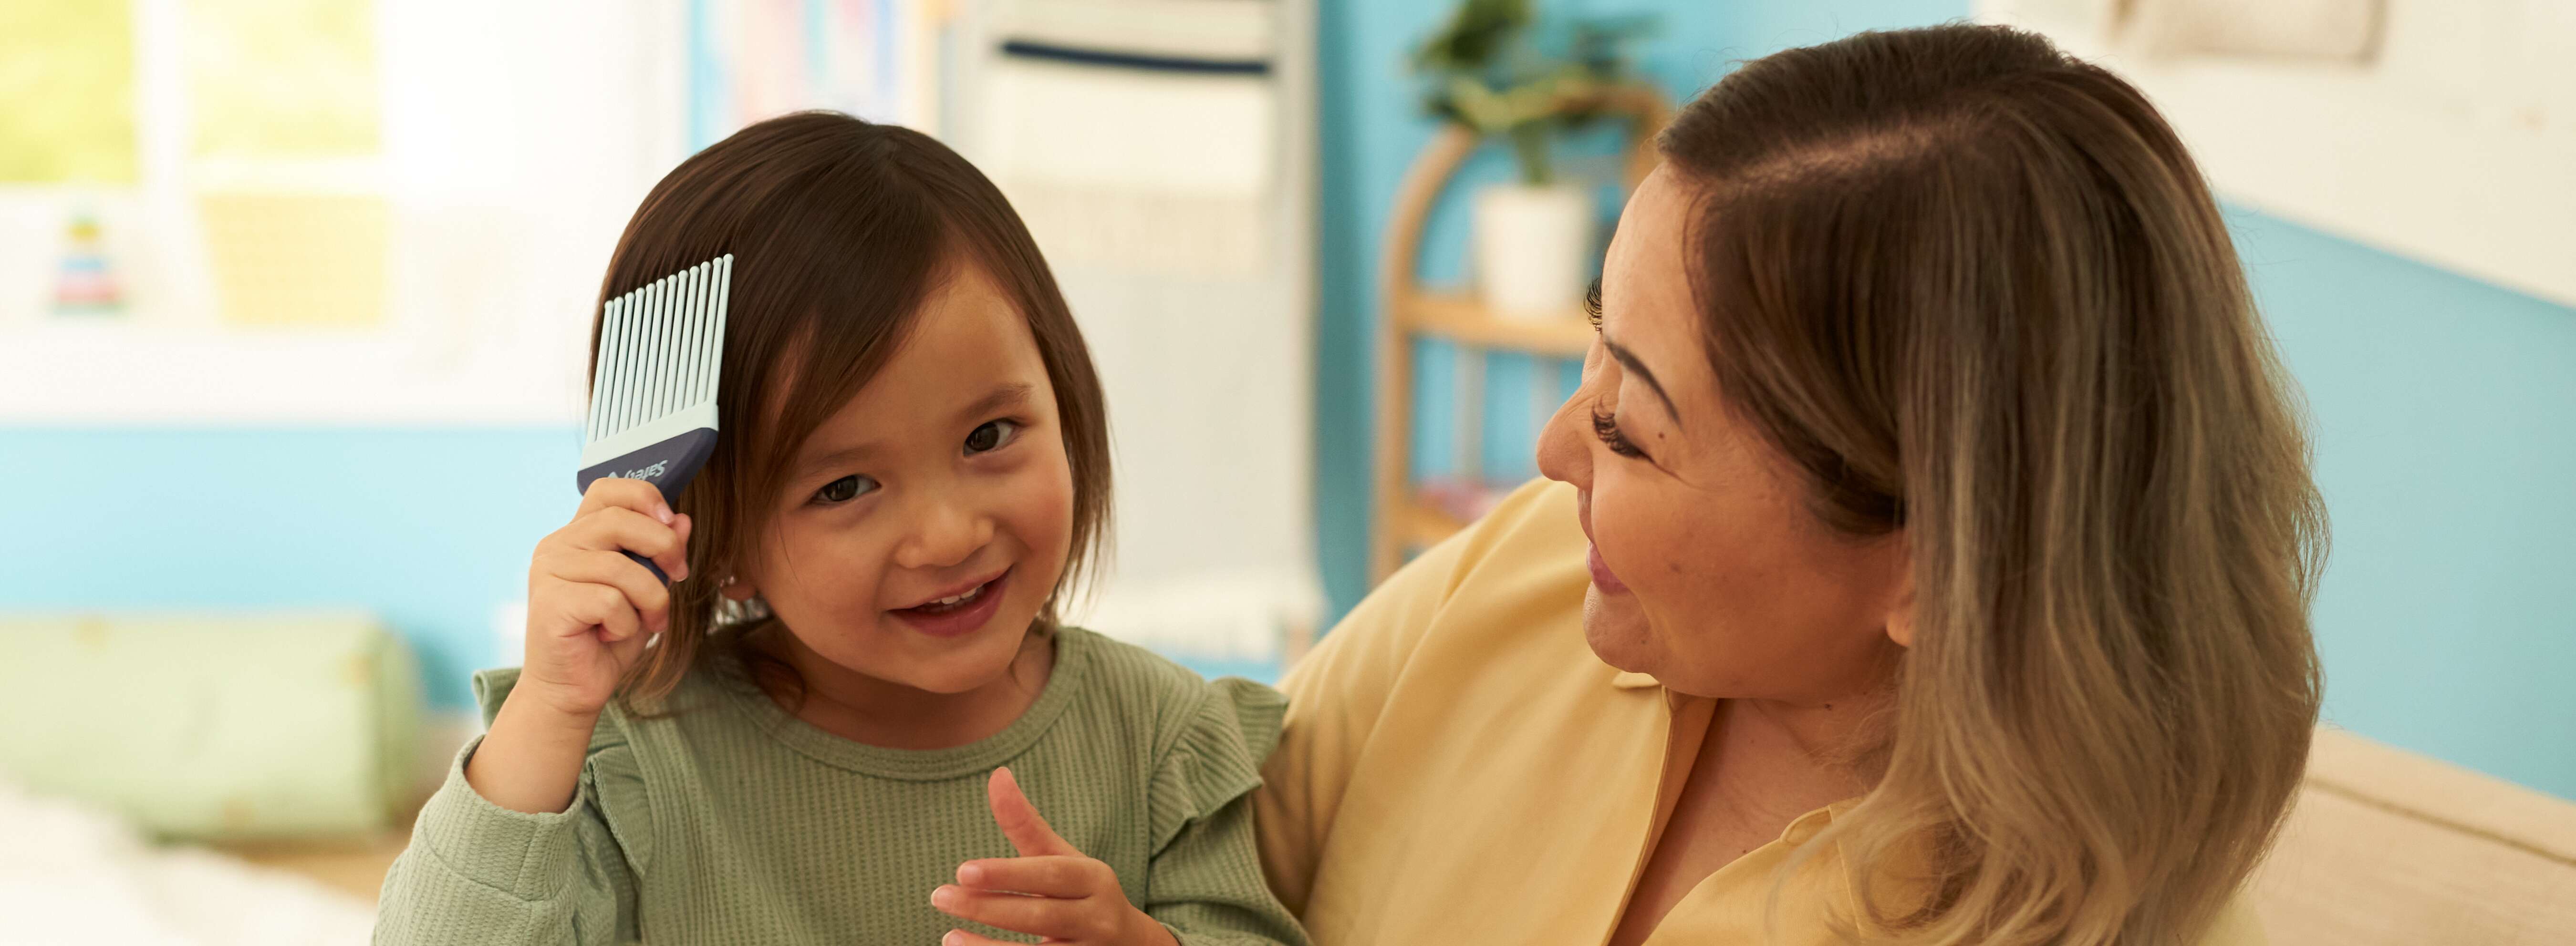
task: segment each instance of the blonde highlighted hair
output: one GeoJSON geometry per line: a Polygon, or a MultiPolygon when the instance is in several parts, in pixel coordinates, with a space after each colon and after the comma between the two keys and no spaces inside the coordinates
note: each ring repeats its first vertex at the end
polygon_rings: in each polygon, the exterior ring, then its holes
{"type": "Polygon", "coordinates": [[[1753,60],[1684,107],[1658,145],[1696,194],[1688,238],[1707,351],[1725,397],[1802,471],[1820,519],[1855,537],[1903,532],[1912,553],[1919,623],[1900,670],[1876,788],[1815,840],[1860,865],[1927,864],[1929,878],[1863,877],[1857,925],[1875,941],[1935,944],[2181,943],[2202,935],[2266,849],[2300,777],[2322,685],[2306,618],[2327,535],[2293,389],[2264,332],[2216,203],[2176,135],[2135,87],[2022,31],[1957,25],[1857,36],[1753,60]]]}

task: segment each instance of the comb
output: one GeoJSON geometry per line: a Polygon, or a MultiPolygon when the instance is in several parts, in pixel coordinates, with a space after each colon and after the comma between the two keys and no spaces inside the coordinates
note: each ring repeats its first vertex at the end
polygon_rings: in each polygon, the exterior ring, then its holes
{"type": "MultiPolygon", "coordinates": [[[[584,493],[597,478],[617,477],[647,481],[671,504],[708,459],[716,442],[718,419],[716,400],[732,261],[730,253],[663,278],[608,301],[603,308],[577,486],[584,493]]],[[[651,560],[628,551],[627,555],[667,582],[667,576],[651,560]]]]}

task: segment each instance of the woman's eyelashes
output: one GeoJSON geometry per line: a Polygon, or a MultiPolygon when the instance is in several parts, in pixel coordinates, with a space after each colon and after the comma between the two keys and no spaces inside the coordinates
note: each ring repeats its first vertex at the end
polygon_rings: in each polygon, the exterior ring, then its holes
{"type": "Polygon", "coordinates": [[[1583,305],[1591,326],[1598,332],[1602,327],[1603,313],[1602,282],[1597,278],[1590,283],[1583,305]]]}
{"type": "Polygon", "coordinates": [[[1646,454],[1621,432],[1613,415],[1597,405],[1591,409],[1591,417],[1594,433],[1612,453],[1623,457],[1646,458],[1646,454]]]}
{"type": "Polygon", "coordinates": [[[873,479],[859,475],[849,475],[834,480],[819,488],[812,499],[817,505],[832,505],[850,501],[876,489],[877,485],[873,479]]]}
{"type": "Polygon", "coordinates": [[[989,452],[999,449],[1014,440],[1023,427],[1017,420],[997,419],[982,424],[969,433],[964,442],[965,452],[970,456],[989,452]]]}

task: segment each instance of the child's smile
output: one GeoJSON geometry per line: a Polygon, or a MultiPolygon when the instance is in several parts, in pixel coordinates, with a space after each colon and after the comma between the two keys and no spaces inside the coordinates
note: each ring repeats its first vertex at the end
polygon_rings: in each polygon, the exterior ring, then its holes
{"type": "Polygon", "coordinates": [[[962,590],[950,595],[940,595],[920,604],[896,609],[888,612],[916,630],[937,637],[957,636],[982,627],[998,609],[1002,599],[1001,592],[1011,572],[1007,568],[986,578],[974,581],[962,590]]]}

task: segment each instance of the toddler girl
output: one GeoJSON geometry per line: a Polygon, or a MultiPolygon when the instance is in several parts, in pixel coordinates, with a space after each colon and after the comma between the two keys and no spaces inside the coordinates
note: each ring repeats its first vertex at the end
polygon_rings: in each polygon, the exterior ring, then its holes
{"type": "Polygon", "coordinates": [[[605,299],[726,252],[734,256],[718,396],[721,435],[706,467],[672,504],[637,479],[596,480],[570,523],[538,543],[531,565],[525,667],[476,676],[489,733],[464,750],[386,881],[376,939],[391,943],[981,944],[1007,940],[1094,944],[1304,944],[1303,934],[1262,882],[1246,799],[1280,728],[1282,698],[1239,679],[1212,683],[1138,648],[1057,623],[1056,606],[1102,541],[1110,481],[1101,392],[1076,324],[1026,229],[994,185],[932,138],[831,113],[804,113],[755,124],[686,161],[652,189],[625,232],[601,288],[605,299]],[[667,587],[621,550],[649,557],[673,580],[667,587]]]}

